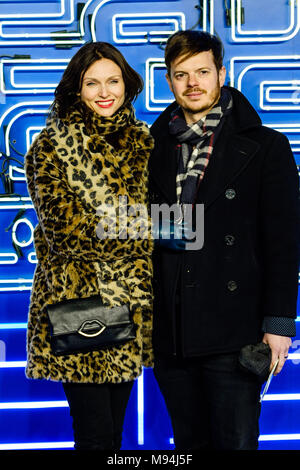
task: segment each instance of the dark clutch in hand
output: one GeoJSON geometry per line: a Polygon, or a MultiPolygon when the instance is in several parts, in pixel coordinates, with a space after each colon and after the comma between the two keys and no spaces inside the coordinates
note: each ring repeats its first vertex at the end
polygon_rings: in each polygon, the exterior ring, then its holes
{"type": "Polygon", "coordinates": [[[268,344],[261,342],[254,345],[248,345],[243,347],[240,352],[239,358],[239,362],[241,366],[264,380],[268,376],[271,362],[271,350],[268,344]]]}

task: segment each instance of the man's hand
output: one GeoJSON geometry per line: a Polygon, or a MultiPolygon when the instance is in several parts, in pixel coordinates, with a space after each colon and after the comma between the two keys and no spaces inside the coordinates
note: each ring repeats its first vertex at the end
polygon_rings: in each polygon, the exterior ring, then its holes
{"type": "Polygon", "coordinates": [[[270,370],[272,369],[278,358],[279,362],[274,374],[277,375],[282,369],[288,356],[288,352],[291,345],[291,338],[289,337],[271,334],[269,333],[265,333],[262,341],[267,344],[268,344],[271,349],[272,354],[271,361],[270,370]]]}

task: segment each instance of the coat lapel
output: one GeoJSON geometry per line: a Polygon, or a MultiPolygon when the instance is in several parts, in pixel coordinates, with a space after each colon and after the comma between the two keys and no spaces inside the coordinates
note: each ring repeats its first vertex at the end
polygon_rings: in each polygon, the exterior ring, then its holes
{"type": "MultiPolygon", "coordinates": [[[[245,113],[239,113],[234,119],[230,114],[226,119],[221,132],[215,145],[213,153],[198,191],[197,202],[204,203],[206,210],[229,187],[246,167],[258,151],[260,147],[258,143],[244,136],[242,131],[261,124],[258,116],[250,116],[249,121],[240,122],[245,113]]],[[[155,148],[151,156],[149,163],[150,176],[164,196],[167,203],[172,204],[176,203],[176,177],[178,164],[176,154],[176,149],[177,141],[169,134],[168,129],[169,113],[173,110],[174,103],[163,113],[154,126],[155,148]]],[[[234,96],[237,91],[233,90],[234,96]]]]}
{"type": "Polygon", "coordinates": [[[197,202],[203,203],[206,211],[210,207],[219,196],[222,195],[227,188],[234,184],[235,180],[247,166],[260,148],[259,144],[241,135],[234,133],[229,125],[224,124],[224,127],[220,135],[215,147],[203,180],[199,188],[197,198],[197,202]]]}
{"type": "Polygon", "coordinates": [[[177,164],[178,166],[176,147],[177,143],[176,140],[166,133],[160,138],[156,140],[156,145],[149,162],[149,168],[151,177],[154,180],[155,184],[163,194],[167,202],[170,204],[176,203],[176,184],[177,164]]]}

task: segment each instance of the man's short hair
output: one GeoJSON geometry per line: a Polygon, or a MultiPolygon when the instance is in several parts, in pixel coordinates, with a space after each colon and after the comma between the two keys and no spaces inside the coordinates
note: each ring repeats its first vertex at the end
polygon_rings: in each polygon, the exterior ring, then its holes
{"type": "Polygon", "coordinates": [[[168,38],[165,50],[165,62],[169,76],[172,62],[182,55],[182,60],[185,60],[192,56],[202,52],[211,50],[213,54],[215,64],[218,71],[220,70],[223,64],[224,48],[220,39],[210,33],[202,31],[189,30],[179,31],[168,38]]]}

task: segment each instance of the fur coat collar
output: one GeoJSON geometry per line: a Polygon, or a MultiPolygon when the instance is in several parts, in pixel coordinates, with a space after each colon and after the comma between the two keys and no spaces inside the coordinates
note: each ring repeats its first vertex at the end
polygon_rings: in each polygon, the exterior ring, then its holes
{"type": "Polygon", "coordinates": [[[66,171],[68,182],[85,203],[95,208],[102,204],[115,202],[119,196],[126,196],[129,203],[144,203],[145,186],[147,178],[147,168],[149,155],[153,145],[153,139],[146,124],[136,119],[133,107],[123,107],[113,116],[109,118],[104,118],[93,112],[83,113],[83,109],[81,105],[74,109],[66,119],[49,119],[47,123],[47,130],[54,148],[66,171]]]}

